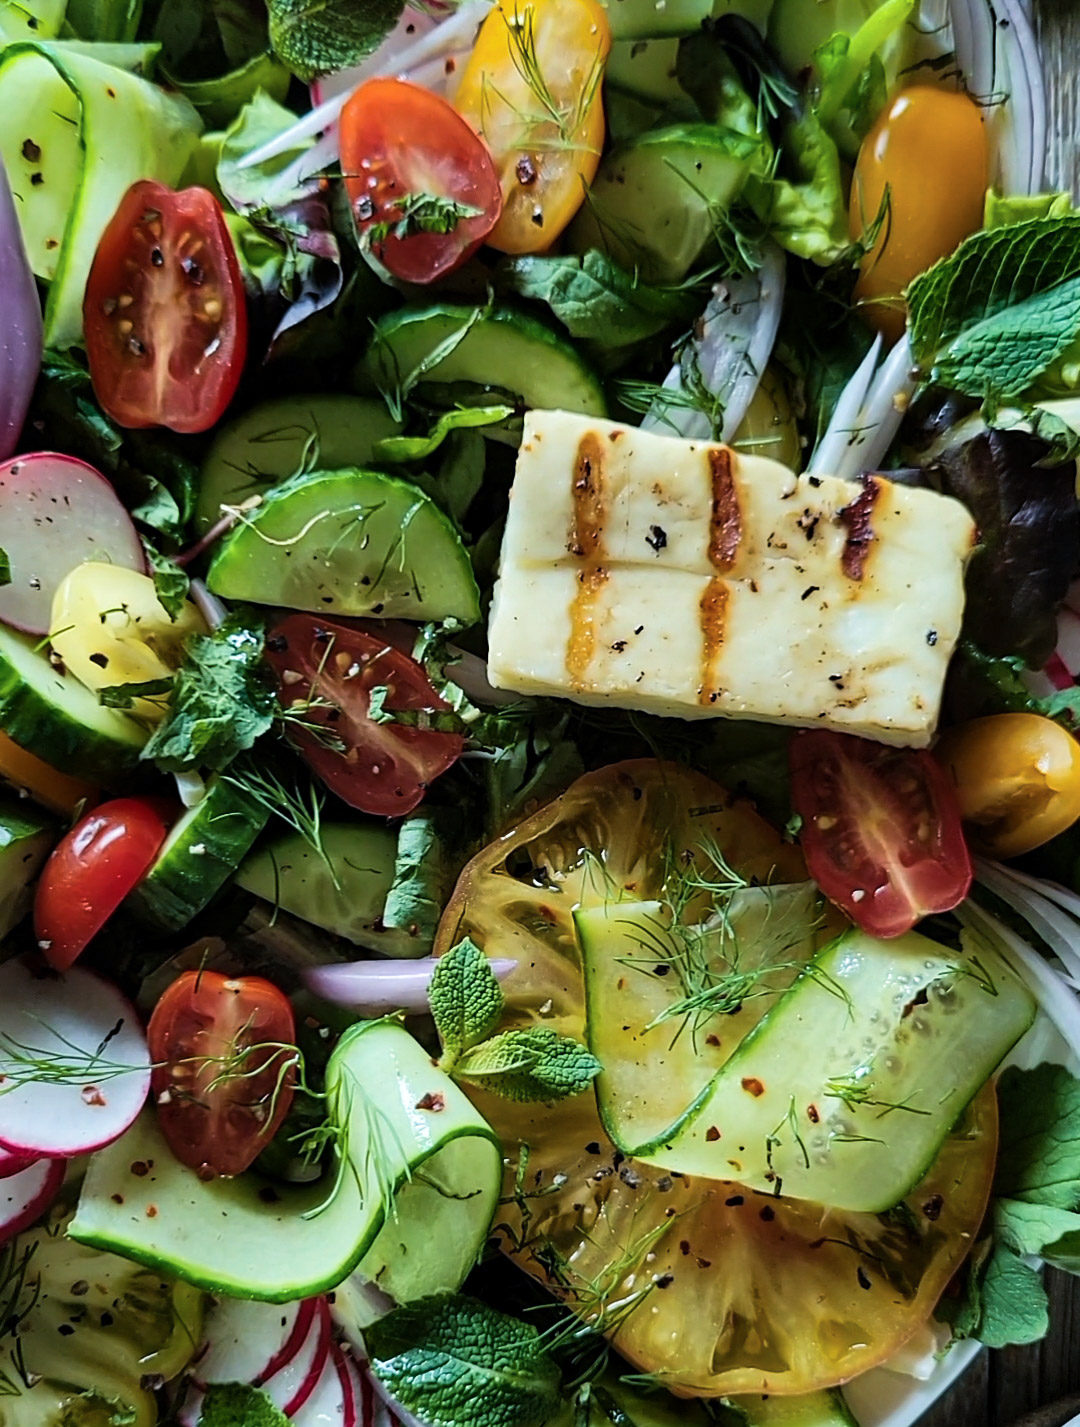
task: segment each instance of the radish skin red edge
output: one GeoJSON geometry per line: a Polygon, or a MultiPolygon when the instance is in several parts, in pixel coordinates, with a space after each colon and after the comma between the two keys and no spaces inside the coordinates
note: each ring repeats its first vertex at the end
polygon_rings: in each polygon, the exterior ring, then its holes
{"type": "Polygon", "coordinates": [[[64,1180],[66,1165],[61,1159],[42,1159],[4,1180],[0,1190],[0,1244],[6,1243],[35,1222],[52,1204],[59,1192],[64,1180]]]}
{"type": "Polygon", "coordinates": [[[278,1305],[258,1301],[224,1298],[208,1317],[207,1337],[190,1369],[194,1383],[203,1390],[212,1383],[247,1382],[259,1386],[296,1355],[306,1339],[315,1312],[315,1300],[311,1299],[278,1305]]]}
{"type": "Polygon", "coordinates": [[[146,573],[145,554],[133,521],[109,481],[88,463],[61,453],[45,451],[18,456],[0,465],[0,527],[10,566],[10,582],[0,589],[0,621],[28,634],[43,635],[49,632],[52,602],[57,587],[75,566],[88,561],[103,562],[146,573]]]}
{"type": "Polygon", "coordinates": [[[92,1152],[120,1137],[142,1109],[150,1089],[150,1056],[143,1029],[135,1010],[118,989],[94,973],[75,966],[62,975],[36,975],[23,959],[14,959],[0,967],[0,1147],[17,1155],[62,1159],[92,1152]]]}

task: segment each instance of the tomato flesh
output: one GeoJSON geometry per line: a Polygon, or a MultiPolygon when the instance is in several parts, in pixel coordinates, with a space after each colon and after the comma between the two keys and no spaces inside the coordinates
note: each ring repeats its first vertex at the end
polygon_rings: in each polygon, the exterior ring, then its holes
{"type": "Polygon", "coordinates": [[[371,240],[374,253],[390,272],[406,282],[428,283],[460,266],[473,253],[498,221],[502,206],[502,193],[492,160],[484,143],[445,99],[414,84],[395,79],[372,79],[361,85],[346,104],[341,117],[341,161],[353,213],[361,236],[373,234],[379,224],[394,226],[404,217],[400,202],[407,196],[427,195],[451,201],[475,212],[450,221],[447,232],[433,215],[424,221],[435,227],[371,240]]]}
{"type": "Polygon", "coordinates": [[[927,914],[951,910],[967,896],[973,871],[954,790],[946,772],[929,752],[889,747],[852,736],[823,731],[797,733],[791,744],[792,803],[802,822],[800,840],[809,871],[827,897],[868,934],[885,938],[901,935],[927,914]]]}
{"type": "Polygon", "coordinates": [[[163,1134],[177,1159],[205,1176],[233,1176],[246,1170],[277,1132],[293,1099],[297,1059],[293,1011],[287,998],[275,985],[259,977],[229,978],[215,971],[185,971],[164,993],[153,1010],[147,1031],[152,1064],[152,1093],[163,1134]]]}
{"type": "Polygon", "coordinates": [[[120,425],[133,428],[162,425],[183,433],[205,431],[219,419],[237,389],[247,349],[247,318],[243,282],[234,246],[219,203],[205,188],[191,188],[178,192],[152,181],[140,181],[128,190],[101,238],[88,279],[83,308],[86,348],[94,391],[104,410],[120,425]]]}
{"type": "Polygon", "coordinates": [[[122,798],[105,802],[83,817],[62,839],[46,862],[36,889],[33,911],[35,936],[47,961],[59,971],[71,965],[152,865],[165,839],[173,810],[164,800],[149,798],[122,798]]]}
{"type": "Polygon", "coordinates": [[[374,689],[387,688],[383,707],[390,712],[436,712],[448,710],[418,663],[382,638],[359,627],[299,613],[289,616],[272,630],[266,642],[267,659],[277,675],[283,704],[290,711],[289,736],[316,774],[347,804],[377,816],[401,816],[419,805],[429,784],[458,760],[465,743],[459,734],[393,722],[378,723],[368,715],[374,689]]]}

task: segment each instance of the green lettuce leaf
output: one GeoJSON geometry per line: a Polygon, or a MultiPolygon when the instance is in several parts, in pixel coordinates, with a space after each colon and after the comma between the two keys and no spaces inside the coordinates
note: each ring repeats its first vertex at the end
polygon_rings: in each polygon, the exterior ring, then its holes
{"type": "Polygon", "coordinates": [[[321,74],[355,65],[375,49],[397,22],[404,7],[404,0],[369,0],[362,6],[354,0],[268,0],[270,37],[274,52],[297,77],[307,82],[321,74]]]}
{"type": "Polygon", "coordinates": [[[457,869],[452,865],[448,852],[450,840],[443,810],[425,807],[409,815],[400,824],[393,877],[383,908],[382,921],[385,928],[406,931],[416,939],[416,955],[430,947],[457,869]]]}
{"type": "Polygon", "coordinates": [[[1001,195],[991,188],[985,196],[983,228],[988,229],[1040,219],[1064,217],[1074,212],[1072,194],[1065,192],[1057,192],[1029,195],[1001,195]]]}
{"type": "Polygon", "coordinates": [[[787,251],[825,267],[837,262],[849,251],[848,218],[840,160],[836,144],[810,109],[784,126],[781,153],[792,170],[791,178],[779,172],[771,176],[750,173],[742,194],[769,234],[787,251]]]}

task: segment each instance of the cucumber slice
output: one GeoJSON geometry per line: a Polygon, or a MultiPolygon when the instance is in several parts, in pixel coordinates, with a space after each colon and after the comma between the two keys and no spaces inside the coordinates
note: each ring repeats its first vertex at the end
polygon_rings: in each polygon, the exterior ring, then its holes
{"type": "Polygon", "coordinates": [[[240,887],[293,915],[340,936],[357,945],[393,957],[416,957],[430,951],[430,939],[413,936],[406,930],[386,928],[381,924],[386,898],[394,879],[398,835],[381,823],[323,823],[320,832],[325,860],[297,832],[289,832],[268,842],[246,858],[234,879],[240,887]]]}
{"type": "Polygon", "coordinates": [[[223,597],[316,612],[328,617],[372,615],[420,620],[455,618],[468,625],[480,619],[479,593],[468,555],[451,522],[424,492],[397,477],[352,468],[298,475],[271,491],[260,506],[220,542],[206,578],[210,590],[223,597]]]}
{"type": "Polygon", "coordinates": [[[411,387],[414,378],[444,386],[463,382],[482,390],[484,402],[490,402],[493,393],[509,392],[526,408],[551,408],[602,417],[607,408],[601,384],[571,344],[534,319],[506,306],[498,307],[485,314],[472,307],[440,304],[420,309],[404,308],[389,314],[376,323],[373,338],[359,369],[361,378],[387,392],[411,387]]]}
{"type": "Polygon", "coordinates": [[[153,865],[127,899],[127,907],[137,915],[167,930],[180,930],[211,901],[238,866],[269,818],[269,810],[249,793],[230,780],[217,776],[207,782],[205,795],[199,803],[182,815],[170,832],[153,865]]]}
{"type": "Polygon", "coordinates": [[[213,1292],[279,1303],[328,1291],[365,1260],[384,1269],[382,1281],[418,1297],[457,1289],[484,1244],[500,1190],[501,1152],[497,1139],[461,1090],[432,1064],[430,1056],[396,1021],[360,1022],[347,1030],[331,1055],[326,1074],[329,1118],[339,1126],[347,1161],[329,1198],[326,1183],[296,1188],[268,1182],[251,1171],[234,1179],[203,1180],[173,1158],[151,1112],[145,1112],[130,1131],[91,1159],[70,1234],[76,1241],[119,1253],[213,1292]],[[422,1108],[432,1095],[442,1097],[439,1110],[422,1108]],[[397,1258],[422,1241],[406,1265],[397,1258]]]}
{"type": "Polygon", "coordinates": [[[400,432],[400,424],[391,417],[384,402],[351,395],[325,394],[279,398],[264,402],[220,428],[203,462],[194,522],[201,535],[220,517],[222,504],[236,505],[255,494],[260,494],[302,469],[307,451],[314,449],[318,467],[327,470],[368,465],[380,440],[400,432]]]}
{"type": "Polygon", "coordinates": [[[0,625],[0,728],[13,742],[62,771],[99,784],[111,785],[135,764],[148,735],[140,725],[122,713],[99,705],[95,694],[71,676],[55,668],[31,638],[0,625]]]}
{"type": "Polygon", "coordinates": [[[674,37],[695,32],[712,13],[714,0],[601,0],[607,12],[614,41],[674,37]]]}
{"type": "Polygon", "coordinates": [[[23,238],[34,273],[51,283],[45,310],[45,347],[67,347],[80,340],[85,282],[101,235],[129,186],[141,178],[175,184],[196,144],[202,124],[195,110],[183,99],[127,71],[103,63],[84,50],[46,43],[16,43],[0,52],[0,154],[15,193],[23,238]]]}
{"type": "Polygon", "coordinates": [[[739,1396],[728,1399],[733,1407],[743,1415],[748,1427],[859,1427],[840,1393],[836,1389],[794,1396],[739,1396]]]}
{"type": "Polygon", "coordinates": [[[761,151],[757,139],[711,124],[680,124],[649,130],[615,150],[603,160],[583,205],[568,232],[570,246],[579,254],[593,248],[604,250],[623,267],[650,282],[675,283],[683,279],[715,235],[718,219],[738,194],[761,151]]]}
{"type": "MultiPolygon", "coordinates": [[[[655,1072],[656,1009],[625,990],[645,976],[629,974],[646,956],[678,968],[687,964],[685,941],[646,920],[651,904],[611,904],[575,914],[588,971],[590,1046],[604,1045],[607,1061],[596,1088],[606,1126],[622,1152],[693,1177],[736,1180],[752,1188],[853,1211],[879,1213],[898,1203],[924,1176],[962,1111],[1035,1017],[1035,1001],[993,950],[953,952],[917,933],[882,942],[853,928],[822,950],[731,1052],[725,1016],[696,1027],[695,1054],[670,1054],[662,1077],[655,1072]],[[660,1110],[683,1106],[658,1133],[660,1113],[644,1107],[642,1041],[647,1041],[660,1110]],[[595,989],[606,982],[607,994],[599,1000],[595,989]],[[721,1042],[710,1047],[706,1029],[721,1042]]],[[[683,996],[679,975],[653,976],[669,1005],[683,996]]]]}
{"type": "Polygon", "coordinates": [[[0,796],[0,940],[22,919],[28,907],[30,887],[56,839],[56,826],[44,815],[38,812],[30,805],[0,796]]]}
{"type": "MultiPolygon", "coordinates": [[[[672,38],[647,40],[623,40],[614,42],[607,60],[604,78],[605,90],[615,89],[648,102],[662,105],[687,99],[675,76],[679,40],[672,38]]],[[[627,0],[616,0],[617,4],[627,0]]]]}
{"type": "Polygon", "coordinates": [[[21,3],[17,0],[0,0],[0,43],[4,44],[21,40],[37,40],[54,38],[59,32],[65,18],[66,0],[33,0],[33,4],[21,3]]]}

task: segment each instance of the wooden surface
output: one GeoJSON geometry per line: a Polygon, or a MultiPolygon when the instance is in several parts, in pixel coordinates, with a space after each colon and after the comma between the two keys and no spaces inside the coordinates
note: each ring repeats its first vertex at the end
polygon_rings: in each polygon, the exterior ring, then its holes
{"type": "MultiPolygon", "coordinates": [[[[1047,1275],[1052,1327],[1049,1338],[1034,1347],[984,1354],[955,1386],[921,1421],[920,1427],[1008,1427],[1041,1406],[1062,1400],[1061,1412],[1047,1418],[1039,1427],[1058,1427],[1080,1412],[1080,1279],[1053,1272],[1047,1275]]],[[[1050,138],[1046,177],[1048,186],[1080,193],[1080,0],[1034,0],[1050,87],[1050,138]]]]}

